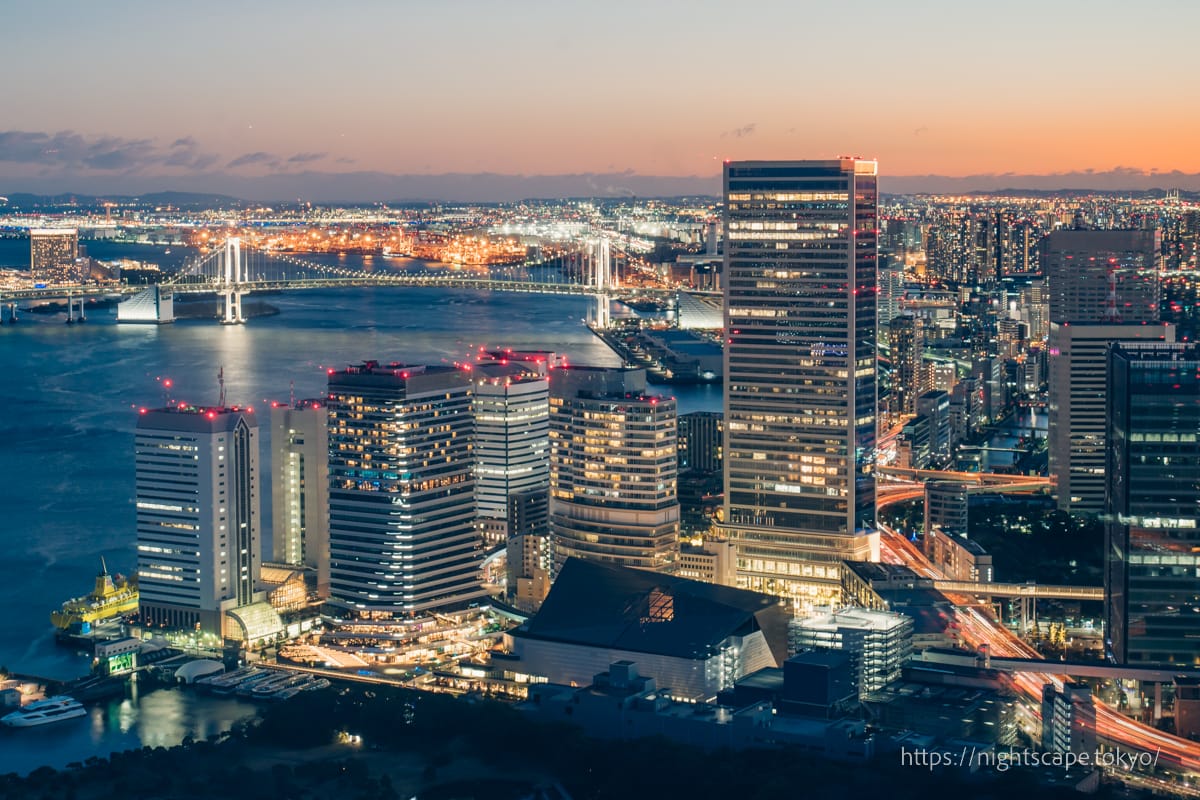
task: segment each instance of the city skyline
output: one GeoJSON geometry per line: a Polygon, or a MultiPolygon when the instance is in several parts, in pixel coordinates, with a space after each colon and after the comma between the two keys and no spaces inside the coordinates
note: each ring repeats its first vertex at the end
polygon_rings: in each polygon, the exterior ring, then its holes
{"type": "Polygon", "coordinates": [[[412,7],[365,3],[332,9],[263,3],[248,8],[222,3],[167,11],[146,2],[111,8],[38,6],[0,31],[0,45],[13,63],[35,66],[36,78],[0,87],[0,191],[139,193],[164,190],[219,191],[256,200],[516,199],[521,196],[718,194],[722,161],[853,155],[880,160],[883,191],[960,191],[1017,188],[1200,188],[1200,157],[1188,144],[1200,113],[1178,103],[1173,81],[1149,81],[1130,65],[1151,57],[1162,75],[1185,74],[1189,24],[1200,12],[1186,4],[1161,0],[1130,16],[1114,3],[1093,4],[1085,17],[1066,4],[1019,4],[998,17],[940,2],[913,9],[862,1],[843,8],[768,3],[743,18],[725,3],[557,6],[534,1],[494,9],[481,3],[412,7]],[[758,46],[740,54],[723,48],[728,27],[758,25],[758,46]],[[806,108],[839,107],[838,115],[811,115],[806,108]],[[1169,124],[1146,126],[1167,109],[1169,124]],[[47,42],[56,43],[54,59],[44,57],[47,42]],[[849,43],[860,57],[843,57],[849,43]]]}
{"type": "MultiPolygon", "coordinates": [[[[720,224],[707,197],[640,203],[559,201],[476,208],[155,208],[156,200],[66,209],[85,275],[40,276],[47,219],[8,213],[2,252],[17,252],[22,268],[5,271],[9,318],[4,321],[10,415],[6,436],[24,476],[9,485],[17,597],[35,612],[12,615],[30,634],[3,637],[7,664],[48,658],[31,646],[49,609],[104,557],[94,592],[51,613],[55,641],[89,625],[138,638],[151,631],[186,651],[218,630],[260,665],[200,685],[279,701],[347,679],[419,692],[483,691],[598,732],[600,705],[629,737],[648,730],[700,749],[793,741],[828,759],[883,764],[911,735],[1076,753],[1075,731],[1149,758],[1120,779],[1169,789],[1200,770],[1195,696],[1200,664],[1185,642],[1118,654],[1152,623],[1160,640],[1195,628],[1175,624],[1186,555],[1137,552],[1144,539],[1166,548],[1184,539],[1195,500],[1182,492],[1194,471],[1195,389],[1172,367],[1129,392],[1127,421],[1098,431],[1095,398],[1123,396],[1099,346],[1165,326],[1196,342],[1200,207],[1186,197],[878,197],[874,160],[728,162],[720,224]],[[1055,456],[1055,434],[1067,431],[1109,462],[1082,465],[1137,501],[1120,518],[1056,514],[1054,495],[1085,495],[1055,456]],[[227,434],[226,369],[237,399],[289,396],[259,431],[261,472],[227,434]],[[143,618],[127,621],[109,572],[137,556],[143,618]],[[238,597],[205,602],[203,564],[224,585],[238,569],[238,597]],[[550,378],[517,399],[507,378],[554,364],[550,378]],[[206,536],[209,518],[250,540],[230,550],[206,536]],[[167,409],[128,411],[150,385],[167,409]],[[245,313],[221,314],[217,300],[246,294],[245,313]],[[404,361],[362,361],[362,353],[400,350],[404,361]],[[937,647],[934,664],[906,660],[924,647],[937,647]],[[1115,676],[1076,694],[1074,679],[1115,676]],[[196,424],[218,427],[205,445],[194,438],[196,424]],[[1042,707],[1042,734],[1020,722],[1042,707]],[[216,408],[181,402],[218,393],[216,408]],[[513,490],[529,468],[548,475],[513,490]],[[989,683],[960,694],[962,676],[989,683]],[[163,314],[164,289],[180,313],[163,314]],[[319,369],[326,391],[305,385],[319,369]]],[[[150,650],[131,637],[98,644],[96,661],[117,680],[150,650]]],[[[648,786],[646,770],[629,770],[630,786],[648,786]]],[[[182,673],[218,668],[207,658],[182,673]]],[[[131,698],[140,720],[156,713],[131,698]]],[[[62,764],[49,748],[36,759],[62,764]]]]}

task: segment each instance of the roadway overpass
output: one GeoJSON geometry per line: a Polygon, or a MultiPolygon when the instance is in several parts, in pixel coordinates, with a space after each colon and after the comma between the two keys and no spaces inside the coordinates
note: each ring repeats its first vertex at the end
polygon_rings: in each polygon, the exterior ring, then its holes
{"type": "Polygon", "coordinates": [[[1051,585],[1027,583],[980,582],[935,579],[933,583],[934,588],[944,593],[965,594],[982,597],[1005,598],[1058,599],[1086,601],[1104,601],[1104,587],[1051,585]]]}
{"type": "Polygon", "coordinates": [[[1171,683],[1178,677],[1200,679],[1200,670],[1185,668],[1122,666],[1098,663],[1067,661],[1049,662],[1043,659],[1012,657],[986,657],[975,654],[937,648],[931,648],[914,655],[914,660],[927,663],[974,667],[982,667],[984,661],[992,669],[1010,672],[1022,672],[1043,673],[1050,667],[1057,673],[1073,677],[1087,677],[1113,680],[1124,679],[1136,680],[1151,683],[1171,683]]]}

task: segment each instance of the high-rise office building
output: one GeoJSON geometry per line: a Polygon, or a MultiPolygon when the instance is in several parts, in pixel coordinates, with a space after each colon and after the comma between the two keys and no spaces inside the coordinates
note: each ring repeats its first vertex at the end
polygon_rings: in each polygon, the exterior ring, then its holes
{"type": "Polygon", "coordinates": [[[1055,482],[1058,509],[1072,513],[1093,515],[1103,513],[1107,481],[1105,458],[1106,423],[1106,361],[1108,347],[1115,342],[1141,341],[1175,342],[1176,327],[1165,323],[1142,325],[1076,325],[1051,323],[1049,342],[1049,383],[1048,434],[1049,474],[1055,482]]]}
{"type": "Polygon", "coordinates": [[[1154,230],[1058,230],[1047,236],[1042,245],[1042,263],[1049,299],[1048,373],[1049,405],[1049,473],[1055,481],[1059,509],[1073,513],[1100,514],[1105,502],[1105,394],[1108,345],[1118,341],[1174,341],[1174,327],[1159,323],[1158,232],[1154,230]]]}
{"type": "Polygon", "coordinates": [[[923,393],[925,385],[924,356],[925,339],[924,320],[911,314],[893,318],[888,326],[888,333],[892,367],[891,377],[892,399],[891,407],[896,414],[916,414],[916,399],[923,393]]]}
{"type": "Polygon", "coordinates": [[[916,409],[918,416],[929,418],[929,435],[930,463],[940,469],[945,469],[950,464],[953,447],[953,428],[950,411],[951,397],[948,392],[940,390],[929,390],[916,399],[916,409]]]}
{"type": "Polygon", "coordinates": [[[723,418],[720,412],[694,412],[678,416],[678,461],[680,473],[692,470],[708,473],[718,473],[722,470],[723,460],[723,418]]]}
{"type": "Polygon", "coordinates": [[[845,158],[829,161],[727,163],[724,170],[726,311],[727,345],[725,352],[725,523],[738,548],[739,578],[747,588],[792,597],[803,603],[830,605],[840,602],[842,560],[878,560],[878,536],[874,529],[874,482],[870,470],[876,436],[876,162],[845,158]]]}
{"type": "Polygon", "coordinates": [[[1166,255],[1164,266],[1167,271],[1197,269],[1200,265],[1200,211],[1192,210],[1182,212],[1168,223],[1164,238],[1164,251],[1166,255]]]}
{"type": "Polygon", "coordinates": [[[506,542],[509,498],[512,494],[547,486],[549,478],[549,384],[546,362],[492,362],[474,364],[471,373],[474,385],[473,408],[475,423],[475,490],[477,521],[486,544],[500,544],[506,542]]]}
{"type": "Polygon", "coordinates": [[[549,487],[542,487],[511,493],[508,499],[508,519],[506,549],[507,593],[509,600],[517,607],[524,610],[536,610],[549,592],[550,583],[549,487]]]}
{"type": "Polygon", "coordinates": [[[215,635],[226,633],[224,612],[252,604],[261,556],[260,499],[258,483],[258,427],[251,409],[177,406],[141,412],[138,420],[135,441],[138,571],[141,618],[149,626],[196,630],[215,635]]]}
{"type": "Polygon", "coordinates": [[[480,579],[481,551],[475,526],[472,384],[469,372],[454,367],[409,365],[369,361],[328,375],[329,441],[329,515],[331,603],[356,618],[399,618],[463,606],[484,595],[480,579]]]}
{"type": "Polygon", "coordinates": [[[30,229],[30,256],[31,276],[35,283],[55,284],[78,283],[87,276],[82,276],[76,262],[79,256],[78,233],[76,229],[30,229]]]}
{"type": "Polygon", "coordinates": [[[555,576],[570,556],[653,570],[672,570],[679,550],[680,508],[677,496],[677,416],[675,399],[646,394],[645,370],[570,366],[553,370],[550,389],[551,420],[550,511],[551,542],[555,576]]]}
{"type": "Polygon", "coordinates": [[[881,253],[879,275],[879,297],[878,318],[884,323],[895,318],[901,314],[901,301],[904,296],[904,272],[902,262],[898,262],[894,256],[889,256],[885,259],[881,253]]]}
{"type": "Polygon", "coordinates": [[[1200,346],[1194,343],[1160,344],[1120,342],[1112,345],[1108,354],[1108,399],[1106,551],[1106,631],[1112,657],[1119,664],[1200,667],[1200,528],[1196,527],[1200,518],[1200,346]]]}
{"type": "Polygon", "coordinates": [[[1043,343],[1048,335],[1049,316],[1048,294],[1044,278],[1034,280],[1022,289],[1020,307],[1028,326],[1028,337],[1031,344],[1043,343]]]}
{"type": "Polygon", "coordinates": [[[1161,236],[1157,230],[1057,230],[1048,235],[1042,244],[1041,259],[1049,297],[1050,322],[1075,324],[1096,323],[1137,323],[1157,321],[1160,317],[1160,289],[1158,273],[1161,236]]]}
{"type": "Polygon", "coordinates": [[[315,577],[317,593],[322,599],[329,596],[329,544],[328,415],[325,400],[302,400],[293,404],[272,404],[270,411],[272,463],[273,562],[308,568],[315,577]]]}

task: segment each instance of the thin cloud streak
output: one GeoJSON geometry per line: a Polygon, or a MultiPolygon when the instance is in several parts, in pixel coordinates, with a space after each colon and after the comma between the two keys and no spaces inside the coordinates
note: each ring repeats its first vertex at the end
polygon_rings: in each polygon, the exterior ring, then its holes
{"type": "Polygon", "coordinates": [[[55,132],[9,130],[0,132],[0,163],[11,163],[60,171],[139,172],[156,167],[177,167],[189,170],[202,170],[216,162],[217,156],[202,150],[196,140],[190,137],[179,138],[166,148],[149,139],[133,139],[110,135],[88,136],[68,130],[55,132]]]}

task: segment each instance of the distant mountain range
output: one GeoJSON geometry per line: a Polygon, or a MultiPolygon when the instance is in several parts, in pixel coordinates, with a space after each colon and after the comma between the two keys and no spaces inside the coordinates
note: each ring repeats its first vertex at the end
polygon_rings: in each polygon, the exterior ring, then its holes
{"type": "MultiPolygon", "coordinates": [[[[0,174],[0,196],[7,195],[9,209],[72,205],[94,205],[103,200],[182,208],[223,207],[286,203],[406,205],[427,202],[513,202],[529,198],[718,197],[721,190],[721,176],[649,176],[627,172],[553,175],[507,175],[494,173],[422,175],[399,175],[376,172],[307,172],[252,176],[218,173],[154,176],[135,174],[7,178],[0,174]]],[[[892,195],[933,193],[1054,195],[1099,193],[1160,195],[1169,189],[1180,189],[1187,198],[1200,199],[1200,173],[1147,173],[1123,168],[1106,172],[1077,172],[1048,175],[900,176],[881,175],[880,190],[892,195]]]]}
{"type": "Polygon", "coordinates": [[[383,203],[395,205],[417,202],[513,202],[529,198],[718,196],[721,178],[642,176],[629,173],[553,175],[503,175],[494,173],[425,175],[397,175],[375,172],[332,173],[306,172],[273,174],[256,177],[228,174],[205,174],[158,177],[134,175],[10,179],[0,175],[0,196],[8,196],[10,205],[25,207],[31,196],[51,198],[55,204],[72,200],[84,205],[86,198],[120,202],[122,198],[184,207],[204,204],[208,198],[216,204],[277,203],[362,204],[383,203]]]}
{"type": "MultiPolygon", "coordinates": [[[[8,208],[25,209],[43,207],[65,207],[70,206],[97,207],[106,202],[122,205],[139,204],[144,206],[186,208],[213,208],[245,205],[246,201],[226,195],[175,191],[162,191],[133,196],[125,195],[108,195],[100,196],[72,193],[45,195],[22,192],[11,193],[6,196],[8,208]]],[[[0,202],[0,209],[5,208],[5,203],[0,202]]]]}

